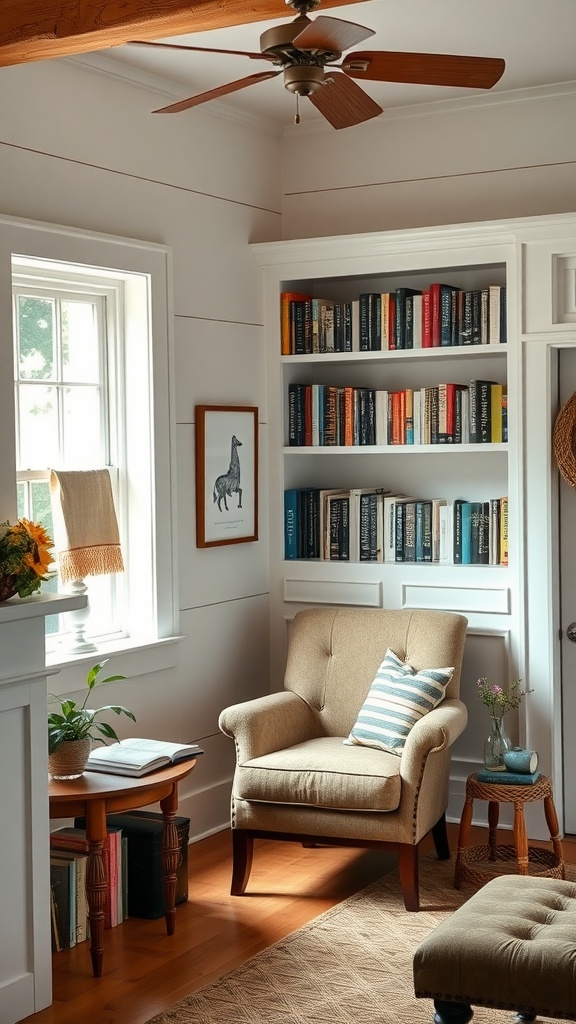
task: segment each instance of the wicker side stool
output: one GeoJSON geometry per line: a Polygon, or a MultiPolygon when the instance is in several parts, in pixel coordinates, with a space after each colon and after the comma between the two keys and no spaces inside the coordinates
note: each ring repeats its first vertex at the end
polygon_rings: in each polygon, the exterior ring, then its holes
{"type": "Polygon", "coordinates": [[[467,778],[465,802],[460,823],[454,882],[457,889],[465,882],[481,885],[497,875],[515,871],[521,875],[547,876],[562,879],[566,877],[557,816],[549,778],[542,774],[533,785],[509,785],[497,782],[485,783],[478,780],[477,774],[473,773],[467,778]],[[524,807],[527,802],[542,801],[552,849],[529,846],[524,817],[524,807]],[[488,800],[489,846],[467,846],[472,821],[474,800],[488,800]],[[512,803],[514,807],[513,844],[497,845],[497,831],[500,803],[512,803]]]}
{"type": "Polygon", "coordinates": [[[517,1021],[533,1021],[538,1016],[576,1020],[576,884],[567,880],[515,875],[504,875],[491,880],[431,933],[417,948],[413,962],[414,990],[416,997],[434,999],[435,1024],[466,1024],[473,1016],[472,1005],[517,1011],[517,1021]]]}

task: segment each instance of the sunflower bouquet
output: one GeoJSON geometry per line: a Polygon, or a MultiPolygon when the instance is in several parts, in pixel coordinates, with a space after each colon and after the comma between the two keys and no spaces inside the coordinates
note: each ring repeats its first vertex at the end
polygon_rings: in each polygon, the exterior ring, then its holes
{"type": "Polygon", "coordinates": [[[53,545],[53,541],[42,526],[21,517],[14,525],[8,522],[0,523],[0,601],[4,601],[16,594],[20,597],[27,597],[39,590],[42,582],[50,578],[50,564],[55,561],[49,550],[53,545]]]}

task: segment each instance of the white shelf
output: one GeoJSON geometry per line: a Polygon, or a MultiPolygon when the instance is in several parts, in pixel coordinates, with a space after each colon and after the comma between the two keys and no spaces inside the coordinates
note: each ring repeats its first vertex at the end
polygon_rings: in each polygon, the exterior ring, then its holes
{"type": "Polygon", "coordinates": [[[331,457],[345,455],[423,455],[444,455],[455,456],[468,453],[492,455],[501,452],[507,453],[509,449],[508,443],[489,444],[484,442],[475,444],[445,444],[423,445],[388,445],[384,446],[366,445],[360,445],[338,446],[334,445],[320,446],[285,446],[282,450],[283,455],[290,456],[320,455],[331,457]]]}
{"type": "Polygon", "coordinates": [[[281,364],[293,365],[300,363],[307,365],[313,364],[354,363],[369,363],[396,362],[420,360],[453,359],[465,360],[473,358],[491,358],[506,357],[508,350],[508,344],[495,345],[452,346],[410,349],[340,352],[315,353],[279,356],[281,364]]]}
{"type": "Polygon", "coordinates": [[[40,594],[25,598],[14,597],[0,604],[0,623],[6,622],[13,622],[24,619],[30,619],[69,611],[85,607],[87,599],[84,595],[76,596],[61,594],[52,595],[40,594]]]}

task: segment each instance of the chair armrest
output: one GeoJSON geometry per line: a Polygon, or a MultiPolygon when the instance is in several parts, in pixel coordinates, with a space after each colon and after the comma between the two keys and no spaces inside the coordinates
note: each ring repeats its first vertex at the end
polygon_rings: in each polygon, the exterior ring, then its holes
{"type": "Polygon", "coordinates": [[[292,691],[281,691],[229,707],[222,711],[219,718],[219,727],[222,732],[235,740],[238,764],[241,764],[248,760],[288,747],[322,734],[315,715],[307,703],[292,691]]]}
{"type": "Polygon", "coordinates": [[[417,722],[409,733],[401,759],[400,772],[402,779],[419,779],[423,763],[430,753],[451,747],[460,734],[464,731],[468,720],[467,706],[458,699],[447,699],[417,722]]]}

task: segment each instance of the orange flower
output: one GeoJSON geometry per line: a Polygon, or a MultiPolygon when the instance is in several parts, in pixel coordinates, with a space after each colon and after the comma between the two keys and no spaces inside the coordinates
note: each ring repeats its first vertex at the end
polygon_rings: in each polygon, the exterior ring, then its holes
{"type": "Polygon", "coordinates": [[[23,560],[27,566],[33,570],[36,575],[41,579],[45,579],[49,570],[49,566],[55,561],[50,553],[48,548],[53,545],[51,539],[47,532],[40,524],[36,524],[22,517],[20,521],[29,537],[32,542],[32,550],[25,555],[23,560]]]}

